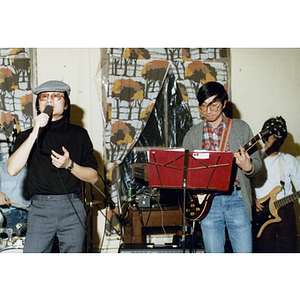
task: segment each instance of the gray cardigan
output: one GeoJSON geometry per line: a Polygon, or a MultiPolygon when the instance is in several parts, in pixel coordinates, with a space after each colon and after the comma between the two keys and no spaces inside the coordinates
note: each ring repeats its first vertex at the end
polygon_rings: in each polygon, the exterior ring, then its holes
{"type": "MultiPolygon", "coordinates": [[[[250,172],[246,172],[239,168],[237,168],[237,175],[241,184],[241,190],[244,203],[249,218],[252,222],[252,202],[251,185],[250,178],[256,176],[260,172],[261,168],[261,160],[257,151],[256,151],[250,155],[252,162],[253,170],[250,172]]],[[[244,146],[254,136],[251,129],[248,124],[244,121],[239,119],[233,119],[232,126],[230,134],[229,139],[230,150],[234,153],[238,150],[240,146],[244,146]]],[[[183,142],[182,147],[190,151],[198,150],[202,150],[203,123],[203,121],[190,129],[185,136],[183,142]]]]}

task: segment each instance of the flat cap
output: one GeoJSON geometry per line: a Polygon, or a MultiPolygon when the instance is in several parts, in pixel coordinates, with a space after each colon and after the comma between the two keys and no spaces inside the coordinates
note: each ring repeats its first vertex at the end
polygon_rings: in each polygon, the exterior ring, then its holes
{"type": "Polygon", "coordinates": [[[68,96],[70,93],[71,89],[69,85],[61,81],[55,80],[50,80],[40,85],[33,89],[33,93],[36,94],[38,94],[42,92],[48,92],[48,91],[52,92],[56,91],[57,92],[67,92],[68,96]]]}

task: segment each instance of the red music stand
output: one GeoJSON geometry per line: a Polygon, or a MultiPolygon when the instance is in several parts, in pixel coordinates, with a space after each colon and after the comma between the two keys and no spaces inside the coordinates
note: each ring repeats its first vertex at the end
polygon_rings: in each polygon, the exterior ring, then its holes
{"type": "MultiPolygon", "coordinates": [[[[149,168],[149,187],[174,188],[183,189],[183,211],[185,213],[186,193],[186,189],[198,189],[207,192],[227,191],[229,187],[233,158],[233,152],[204,151],[202,150],[190,152],[187,150],[181,149],[179,150],[149,150],[148,154],[149,168]]],[[[183,213],[183,224],[182,237],[183,245],[185,245],[185,214],[183,213]]],[[[183,246],[183,253],[185,250],[185,246],[183,246]]]]}

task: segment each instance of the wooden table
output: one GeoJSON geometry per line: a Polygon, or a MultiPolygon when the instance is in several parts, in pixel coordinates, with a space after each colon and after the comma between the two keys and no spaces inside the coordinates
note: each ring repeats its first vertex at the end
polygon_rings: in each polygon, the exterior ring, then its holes
{"type": "Polygon", "coordinates": [[[128,216],[127,223],[124,228],[124,243],[146,243],[146,235],[152,231],[156,229],[156,233],[159,227],[162,228],[162,226],[167,227],[173,227],[174,231],[178,227],[182,226],[182,214],[179,207],[163,207],[163,210],[157,207],[153,208],[140,208],[140,212],[137,208],[130,208],[128,212],[128,216]]]}

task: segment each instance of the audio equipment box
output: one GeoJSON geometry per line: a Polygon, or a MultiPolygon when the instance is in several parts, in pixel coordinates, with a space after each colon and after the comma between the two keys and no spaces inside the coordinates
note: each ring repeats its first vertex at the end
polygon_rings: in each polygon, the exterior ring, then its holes
{"type": "MultiPolygon", "coordinates": [[[[151,243],[145,244],[128,244],[122,243],[119,248],[118,253],[183,253],[183,248],[174,244],[168,243],[155,244],[151,243]]],[[[201,249],[195,249],[191,251],[194,253],[205,253],[204,248],[199,248],[201,249]]],[[[186,248],[184,253],[190,253],[190,249],[186,248]]]]}

